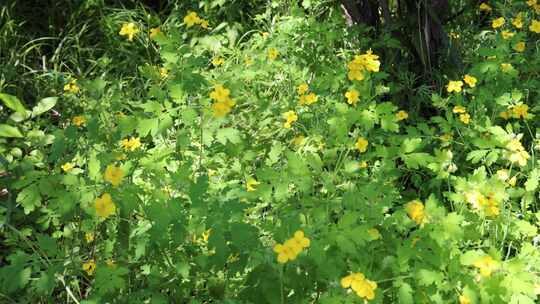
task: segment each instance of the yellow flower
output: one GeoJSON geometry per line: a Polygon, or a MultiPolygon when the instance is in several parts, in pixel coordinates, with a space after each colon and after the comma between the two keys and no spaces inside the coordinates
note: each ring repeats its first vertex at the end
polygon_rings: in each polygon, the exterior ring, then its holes
{"type": "Polygon", "coordinates": [[[360,81],[364,79],[365,77],[362,71],[360,70],[349,70],[348,75],[349,80],[355,80],[360,81]]]}
{"type": "Polygon", "coordinates": [[[368,229],[368,231],[367,231],[372,240],[376,240],[381,239],[382,236],[381,235],[379,231],[375,228],[370,228],[372,229],[368,229]]]}
{"type": "Polygon", "coordinates": [[[358,56],[363,67],[367,70],[373,72],[378,72],[380,68],[380,64],[379,57],[380,56],[372,54],[372,50],[370,48],[366,53],[366,54],[358,56]]]}
{"type": "Polygon", "coordinates": [[[279,51],[278,50],[274,48],[270,48],[268,51],[268,57],[270,60],[274,60],[278,57],[279,53],[279,51]]]}
{"type": "Polygon", "coordinates": [[[460,121],[461,121],[465,124],[469,124],[470,122],[470,115],[467,113],[463,113],[465,114],[460,114],[459,117],[460,121]]]}
{"type": "Polygon", "coordinates": [[[471,304],[471,302],[469,298],[465,295],[460,295],[459,298],[459,304],[471,304]]]}
{"type": "Polygon", "coordinates": [[[68,93],[77,94],[80,90],[79,86],[75,83],[77,83],[77,80],[76,79],[72,79],[71,81],[64,85],[64,92],[68,93]]]}
{"type": "Polygon", "coordinates": [[[455,114],[462,113],[466,113],[466,108],[462,106],[458,105],[459,106],[455,106],[453,109],[453,113],[457,113],[455,114]]]}
{"type": "Polygon", "coordinates": [[[361,137],[359,137],[356,142],[355,147],[360,151],[358,152],[363,153],[367,151],[367,149],[369,142],[365,138],[361,137]]]}
{"type": "Polygon", "coordinates": [[[132,138],[128,139],[127,138],[122,140],[121,143],[122,148],[127,151],[133,151],[137,149],[142,145],[139,138],[130,137],[132,138]]]}
{"type": "Polygon", "coordinates": [[[449,142],[453,138],[452,134],[446,133],[439,136],[439,139],[444,142],[449,142]]]}
{"type": "Polygon", "coordinates": [[[167,78],[169,74],[168,74],[169,72],[167,68],[163,67],[162,66],[159,70],[160,77],[163,78],[167,78]]]}
{"type": "Polygon", "coordinates": [[[490,255],[484,255],[484,256],[480,258],[476,261],[473,264],[473,266],[479,269],[481,276],[485,277],[489,277],[492,273],[494,271],[498,269],[499,267],[499,263],[493,259],[490,255]]]}
{"type": "Polygon", "coordinates": [[[521,29],[523,27],[522,14],[523,13],[519,13],[513,20],[512,23],[517,29],[521,29]]]}
{"type": "Polygon", "coordinates": [[[540,20],[532,20],[532,22],[530,26],[529,25],[529,30],[536,33],[540,33],[540,20]]]}
{"type": "Polygon", "coordinates": [[[115,268],[116,266],[116,265],[113,259],[110,258],[106,260],[106,265],[111,268],[115,268]]]}
{"type": "Polygon", "coordinates": [[[193,25],[201,23],[201,19],[198,16],[196,12],[188,12],[188,14],[183,18],[184,23],[188,28],[193,26],[193,25]]]}
{"type": "Polygon", "coordinates": [[[472,88],[476,86],[477,80],[475,77],[467,74],[464,77],[464,82],[470,86],[472,88]]]}
{"type": "Polygon", "coordinates": [[[85,124],[86,122],[86,120],[84,116],[76,116],[72,118],[72,123],[78,127],[79,127],[85,124]]]}
{"type": "Polygon", "coordinates": [[[124,36],[128,36],[128,41],[132,41],[134,37],[139,31],[135,23],[131,22],[129,23],[125,23],[123,24],[119,33],[119,35],[124,36]]]}
{"type": "Polygon", "coordinates": [[[373,72],[378,72],[380,68],[380,63],[378,55],[373,55],[371,49],[362,55],[356,55],[352,61],[348,63],[348,78],[351,80],[356,80],[360,81],[364,79],[363,71],[365,70],[373,72]]]}
{"type": "Polygon", "coordinates": [[[402,110],[401,110],[396,113],[396,119],[399,121],[404,120],[408,118],[408,113],[406,111],[402,110]]]}
{"type": "Polygon", "coordinates": [[[520,105],[516,105],[511,108],[512,112],[512,116],[519,119],[520,118],[526,119],[528,115],[528,105],[524,104],[518,104],[520,105]]]}
{"type": "Polygon", "coordinates": [[[202,233],[202,241],[205,243],[207,243],[212,230],[211,228],[207,230],[202,233]]]}
{"type": "Polygon", "coordinates": [[[507,111],[503,111],[499,113],[499,117],[504,118],[502,119],[508,120],[510,117],[510,113],[507,111]]]}
{"type": "Polygon", "coordinates": [[[247,66],[251,65],[253,64],[253,60],[248,56],[246,56],[244,60],[244,64],[247,66]]]}
{"type": "Polygon", "coordinates": [[[486,3],[482,3],[479,7],[480,11],[492,12],[490,11],[492,11],[492,8],[486,3]]]}
{"type": "Polygon", "coordinates": [[[359,163],[359,167],[360,169],[364,169],[368,167],[368,163],[365,161],[363,161],[359,163]]]}
{"type": "Polygon", "coordinates": [[[508,170],[504,169],[501,169],[496,172],[497,178],[498,179],[501,181],[505,181],[509,178],[509,174],[508,170]]]}
{"type": "Polygon", "coordinates": [[[248,192],[256,191],[256,187],[261,183],[257,181],[257,180],[251,177],[247,179],[246,184],[246,188],[248,192]]]}
{"type": "Polygon", "coordinates": [[[419,225],[423,224],[426,220],[426,216],[424,211],[424,207],[423,203],[418,200],[414,200],[412,201],[411,201],[405,205],[405,209],[409,217],[419,225]]]}
{"type": "Polygon", "coordinates": [[[269,37],[270,34],[267,32],[262,32],[261,35],[261,37],[265,39],[269,37]]]}
{"type": "Polygon", "coordinates": [[[521,41],[519,42],[513,46],[513,49],[517,51],[518,52],[524,52],[524,51],[526,47],[526,46],[525,42],[521,41]]]}
{"type": "Polygon", "coordinates": [[[509,71],[513,70],[513,66],[511,64],[507,63],[501,63],[501,65],[500,65],[503,72],[511,72],[509,71]]]}
{"type": "Polygon", "coordinates": [[[298,120],[298,118],[297,114],[293,111],[290,111],[283,113],[283,117],[286,121],[284,123],[283,127],[288,129],[291,128],[291,124],[296,121],[298,120]]]}
{"type": "Polygon", "coordinates": [[[214,66],[218,66],[222,65],[225,61],[223,58],[219,57],[215,57],[212,61],[212,63],[214,66]]]}
{"type": "Polygon", "coordinates": [[[305,139],[306,138],[302,135],[297,135],[299,136],[294,137],[291,142],[293,145],[298,146],[302,145],[304,143],[305,139]]]}
{"type": "Polygon", "coordinates": [[[67,172],[74,168],[74,165],[72,163],[68,162],[64,164],[61,167],[61,169],[65,172],[67,172]]]}
{"type": "Polygon", "coordinates": [[[528,6],[533,6],[537,4],[537,0],[527,0],[527,2],[526,2],[528,6]]]}
{"type": "Polygon", "coordinates": [[[90,232],[86,232],[85,235],[85,239],[87,243],[90,243],[94,241],[94,233],[90,232]]]}
{"type": "Polygon", "coordinates": [[[101,197],[96,199],[95,202],[95,206],[96,214],[101,217],[106,218],[115,213],[116,209],[116,207],[110,195],[111,194],[106,193],[101,196],[101,197]]]}
{"type": "Polygon", "coordinates": [[[514,36],[515,34],[516,33],[507,30],[503,30],[501,33],[502,37],[506,40],[514,36]]]}
{"type": "Polygon", "coordinates": [[[82,267],[83,271],[85,271],[89,276],[93,275],[94,271],[95,271],[96,267],[95,261],[92,259],[83,264],[82,267]]]}
{"type": "Polygon", "coordinates": [[[458,92],[458,93],[462,91],[463,82],[461,81],[449,81],[448,85],[447,86],[447,92],[449,93],[454,92],[458,92]]]}
{"type": "Polygon", "coordinates": [[[303,83],[301,84],[297,87],[297,91],[298,95],[302,95],[306,93],[309,89],[309,87],[307,83],[303,83]]]}
{"type": "Polygon", "coordinates": [[[304,249],[310,246],[310,240],[306,237],[302,231],[296,231],[293,237],[289,239],[282,244],[276,244],[273,249],[276,254],[277,252],[277,261],[280,263],[285,263],[289,261],[295,260],[298,254],[304,249]]]}
{"type": "Polygon", "coordinates": [[[349,89],[345,94],[346,99],[347,97],[347,103],[351,105],[356,105],[356,104],[359,100],[359,93],[358,91],[354,89],[349,89]]]}
{"type": "Polygon", "coordinates": [[[305,95],[305,104],[310,105],[318,101],[318,96],[316,94],[312,93],[305,95]]]}
{"type": "Polygon", "coordinates": [[[214,91],[211,92],[209,96],[213,99],[219,102],[224,102],[230,99],[229,94],[230,96],[230,90],[225,88],[223,85],[222,85],[219,84],[214,87],[214,91]]]}
{"type": "Polygon", "coordinates": [[[149,35],[150,39],[154,39],[154,38],[162,33],[159,27],[154,28],[150,29],[150,33],[149,35]]]}
{"type": "Polygon", "coordinates": [[[114,166],[112,165],[108,165],[105,171],[104,176],[105,181],[107,181],[111,183],[114,187],[118,186],[122,181],[124,174],[123,170],[119,167],[114,166]]]}
{"type": "Polygon", "coordinates": [[[504,17],[500,17],[498,18],[493,20],[492,23],[492,28],[495,29],[496,29],[503,26],[505,23],[505,19],[504,17]]]}
{"type": "Polygon", "coordinates": [[[364,298],[366,300],[371,300],[375,298],[375,292],[374,292],[377,287],[377,283],[373,281],[369,280],[361,273],[352,273],[347,276],[342,278],[340,283],[343,288],[351,288],[360,298],[364,298]]]}
{"type": "Polygon", "coordinates": [[[526,165],[528,160],[530,157],[529,153],[526,151],[519,140],[520,139],[512,139],[506,146],[507,151],[508,149],[507,157],[511,163],[518,163],[518,165],[522,167],[526,165]]]}
{"type": "Polygon", "coordinates": [[[208,29],[209,25],[209,22],[208,21],[204,19],[200,19],[200,26],[205,29],[208,29]]]}
{"type": "Polygon", "coordinates": [[[508,180],[508,184],[512,187],[515,187],[517,181],[517,177],[515,176],[514,176],[508,180]]]}
{"type": "Polygon", "coordinates": [[[223,101],[219,101],[212,104],[211,109],[212,107],[214,117],[219,118],[221,118],[225,116],[232,111],[232,107],[235,107],[235,102],[231,99],[229,98],[223,101]]]}

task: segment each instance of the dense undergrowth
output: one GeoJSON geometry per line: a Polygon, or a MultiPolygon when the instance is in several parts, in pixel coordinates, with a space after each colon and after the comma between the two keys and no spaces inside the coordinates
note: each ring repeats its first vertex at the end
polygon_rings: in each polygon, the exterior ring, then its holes
{"type": "Polygon", "coordinates": [[[338,1],[183,1],[179,4],[108,3],[97,1],[61,1],[43,18],[19,1],[0,7],[0,99],[3,107],[0,116],[0,303],[426,303],[537,303],[540,292],[540,270],[538,193],[540,136],[538,129],[540,6],[536,1],[497,1],[473,6],[446,25],[453,54],[460,57],[425,71],[387,26],[384,30],[357,25],[348,26],[338,1]]]}

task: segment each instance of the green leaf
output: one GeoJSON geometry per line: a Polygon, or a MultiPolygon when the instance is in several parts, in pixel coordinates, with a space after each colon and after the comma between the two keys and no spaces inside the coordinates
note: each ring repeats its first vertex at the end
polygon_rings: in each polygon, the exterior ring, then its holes
{"type": "Polygon", "coordinates": [[[150,132],[153,136],[157,131],[159,126],[159,122],[157,118],[152,118],[148,119],[143,119],[138,122],[137,132],[138,132],[141,137],[147,136],[150,132]]]}
{"type": "Polygon", "coordinates": [[[97,158],[97,155],[95,151],[91,153],[90,158],[87,165],[88,167],[88,175],[90,179],[95,181],[99,180],[100,174],[100,162],[97,158]]]}
{"type": "Polygon", "coordinates": [[[420,269],[417,274],[417,277],[419,285],[423,286],[427,286],[440,283],[443,279],[443,275],[439,272],[429,270],[425,269],[420,269]]]}
{"type": "Polygon", "coordinates": [[[413,169],[417,169],[420,167],[426,167],[429,163],[433,161],[434,158],[429,154],[427,153],[413,153],[401,156],[407,167],[413,169]]]}
{"type": "Polygon", "coordinates": [[[57,102],[58,98],[59,97],[48,97],[39,101],[37,105],[33,107],[31,116],[34,117],[38,116],[46,112],[55,106],[57,102]]]}
{"type": "Polygon", "coordinates": [[[0,93],[0,98],[7,107],[24,116],[26,116],[26,109],[20,100],[16,97],[15,96],[3,93],[0,93]]]}
{"type": "Polygon", "coordinates": [[[414,302],[413,297],[412,295],[413,291],[411,287],[408,283],[402,282],[401,281],[399,288],[398,295],[399,303],[402,304],[413,304],[414,302]]]}
{"type": "Polygon", "coordinates": [[[225,145],[228,141],[234,144],[237,144],[241,142],[240,132],[236,129],[232,128],[222,128],[217,131],[216,136],[216,140],[222,144],[225,145]]]}
{"type": "Polygon", "coordinates": [[[16,202],[21,204],[24,209],[24,214],[28,214],[36,209],[35,208],[41,205],[41,198],[37,184],[33,184],[28,187],[24,188],[18,195],[16,199],[16,202]]]}
{"type": "Polygon", "coordinates": [[[95,281],[93,286],[99,294],[103,294],[112,293],[118,290],[123,288],[125,285],[125,281],[122,277],[128,273],[129,273],[128,269],[121,267],[112,268],[114,267],[108,267],[104,265],[99,265],[96,269],[95,281]]]}
{"type": "Polygon", "coordinates": [[[403,140],[401,147],[401,152],[404,153],[410,153],[417,149],[421,146],[422,140],[421,138],[407,138],[403,140]]]}
{"type": "Polygon", "coordinates": [[[540,170],[539,170],[536,168],[529,173],[529,177],[525,183],[525,187],[526,191],[535,191],[538,186],[540,175],[540,170]]]}
{"type": "Polygon", "coordinates": [[[22,134],[17,127],[12,126],[5,124],[0,124],[0,137],[7,137],[14,138],[12,137],[18,138],[22,138],[23,136],[22,134]]]}

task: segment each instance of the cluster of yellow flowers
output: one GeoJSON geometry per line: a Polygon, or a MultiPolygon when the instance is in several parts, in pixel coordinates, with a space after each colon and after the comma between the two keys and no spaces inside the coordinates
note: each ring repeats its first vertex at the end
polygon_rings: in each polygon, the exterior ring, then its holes
{"type": "Polygon", "coordinates": [[[119,30],[119,35],[128,37],[128,41],[132,41],[134,37],[139,31],[135,23],[131,22],[127,23],[124,23],[122,26],[120,32],[119,30]]]}
{"type": "MultiPolygon", "coordinates": [[[[506,19],[504,17],[500,17],[493,20],[491,25],[493,29],[497,29],[502,27],[506,23],[506,19]]],[[[535,33],[540,33],[540,20],[532,20],[530,26],[529,25],[529,30],[535,33]]],[[[521,29],[523,26],[522,14],[521,13],[512,20],[512,24],[518,29],[521,29]]],[[[502,38],[508,39],[503,36],[507,36],[511,34],[507,32],[507,34],[502,36],[504,37],[502,38]]],[[[539,7],[540,9],[540,4],[539,7]]]]}
{"type": "Polygon", "coordinates": [[[453,113],[458,114],[459,114],[459,119],[465,124],[469,124],[470,122],[470,114],[468,114],[466,108],[458,105],[453,108],[453,113]]]}
{"type": "Polygon", "coordinates": [[[283,112],[283,117],[285,120],[283,127],[288,129],[291,128],[292,123],[296,122],[298,119],[298,115],[293,111],[288,111],[284,113],[283,112]]]}
{"type": "Polygon", "coordinates": [[[348,78],[351,80],[355,80],[360,81],[365,78],[364,71],[378,72],[381,64],[379,60],[379,56],[372,53],[371,49],[362,55],[356,55],[352,61],[348,63],[348,78]]]}
{"type": "Polygon", "coordinates": [[[316,94],[312,93],[306,94],[309,89],[309,87],[307,83],[302,83],[304,84],[300,84],[297,88],[297,92],[299,96],[299,104],[302,105],[310,105],[318,101],[318,97],[316,94]]]}
{"type": "Polygon", "coordinates": [[[310,239],[306,238],[303,232],[299,230],[295,232],[293,237],[289,239],[282,244],[276,244],[273,249],[277,256],[277,261],[280,263],[286,263],[287,261],[291,261],[295,260],[298,254],[302,252],[306,248],[310,246],[310,239]]]}
{"type": "Polygon", "coordinates": [[[483,195],[480,191],[474,189],[469,191],[464,194],[466,201],[472,205],[473,209],[480,211],[483,211],[485,215],[492,217],[498,216],[500,212],[499,203],[496,199],[493,193],[489,193],[487,196],[483,195]]]}
{"type": "Polygon", "coordinates": [[[500,263],[495,260],[489,255],[484,255],[484,256],[475,261],[473,264],[474,267],[478,268],[482,277],[488,277],[501,266],[498,264],[500,263]]]}
{"type": "Polygon", "coordinates": [[[536,14],[540,14],[540,4],[536,2],[538,1],[536,0],[527,0],[527,2],[526,2],[528,6],[532,7],[535,11],[536,14]]]}
{"type": "Polygon", "coordinates": [[[72,118],[72,122],[75,126],[79,127],[85,124],[86,122],[86,118],[84,116],[80,115],[79,116],[75,116],[72,118]]]}
{"type": "Polygon", "coordinates": [[[447,92],[449,93],[456,92],[458,93],[462,91],[463,84],[464,84],[463,81],[467,84],[469,87],[473,88],[476,86],[477,80],[475,77],[470,75],[466,74],[463,78],[462,82],[461,80],[455,81],[450,81],[447,85],[447,92]]]}
{"type": "Polygon", "coordinates": [[[499,114],[499,116],[507,120],[511,117],[519,119],[520,118],[527,119],[528,115],[528,109],[529,109],[528,105],[524,104],[516,104],[518,105],[509,106],[508,111],[504,111],[499,114]]]}
{"type": "Polygon", "coordinates": [[[183,18],[184,23],[188,28],[193,26],[197,24],[201,26],[202,28],[207,29],[209,25],[208,21],[204,19],[199,17],[196,12],[188,12],[188,14],[183,18]]]}
{"type": "Polygon", "coordinates": [[[525,150],[520,141],[520,136],[509,141],[506,146],[507,151],[507,155],[506,156],[511,163],[518,163],[518,165],[522,167],[526,165],[528,160],[530,157],[529,153],[525,150]]]}
{"type": "Polygon", "coordinates": [[[76,79],[72,79],[66,84],[65,84],[63,88],[64,92],[68,93],[77,94],[80,90],[79,86],[77,85],[77,81],[76,79]]]}
{"type": "Polygon", "coordinates": [[[142,144],[141,143],[139,138],[132,137],[129,139],[126,138],[121,141],[121,147],[126,151],[134,151],[139,148],[140,148],[142,144]]]}
{"type": "Polygon", "coordinates": [[[344,288],[351,288],[358,296],[367,300],[371,300],[375,298],[375,290],[377,287],[377,283],[366,278],[363,273],[352,273],[346,276],[341,279],[341,286],[344,288]]]}
{"type": "Polygon", "coordinates": [[[425,209],[424,205],[421,201],[417,200],[412,200],[414,201],[411,201],[405,205],[405,209],[409,217],[419,225],[423,224],[427,221],[427,217],[425,213],[425,209]]]}
{"type": "Polygon", "coordinates": [[[215,101],[211,107],[213,111],[213,115],[216,117],[223,117],[231,112],[232,108],[236,103],[231,99],[230,94],[230,90],[226,88],[222,85],[219,84],[214,87],[214,90],[210,93],[209,97],[215,101]]]}

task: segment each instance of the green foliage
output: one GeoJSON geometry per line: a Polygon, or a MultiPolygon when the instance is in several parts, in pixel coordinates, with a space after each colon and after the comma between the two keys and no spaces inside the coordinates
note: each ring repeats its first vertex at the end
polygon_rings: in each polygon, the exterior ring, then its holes
{"type": "MultiPolygon", "coordinates": [[[[72,47],[57,43],[49,69],[31,67],[31,74],[17,75],[17,67],[2,68],[0,142],[0,232],[2,236],[0,264],[0,302],[48,303],[66,301],[97,303],[363,303],[421,303],[536,303],[540,284],[538,188],[540,165],[535,155],[540,148],[537,115],[539,50],[534,46],[539,34],[528,28],[539,15],[524,2],[494,3],[488,18],[506,16],[506,25],[500,30],[474,23],[480,13],[468,11],[450,26],[464,34],[451,43],[461,42],[465,70],[445,67],[426,84],[392,56],[411,56],[392,35],[358,25],[348,27],[337,2],[314,1],[275,1],[201,1],[167,5],[160,15],[141,5],[118,9],[98,1],[88,1],[70,11],[71,18],[85,17],[53,38],[72,47]],[[511,21],[521,11],[524,26],[517,31],[511,21]],[[362,80],[355,80],[350,71],[361,66],[362,80]],[[360,272],[362,278],[348,285],[345,278],[360,272]],[[512,47],[520,41],[527,41],[523,53],[512,47]],[[450,81],[462,81],[460,88],[452,92],[450,81]],[[21,93],[28,84],[36,84],[30,93],[21,93]],[[514,31],[513,37],[503,37],[502,30],[514,31]]],[[[28,33],[29,45],[23,44],[15,16],[1,30],[2,44],[13,40],[12,51],[40,42],[28,33]]],[[[11,5],[1,11],[8,18],[19,6],[11,5]]],[[[0,58],[15,63],[13,54],[0,52],[0,58]]]]}

